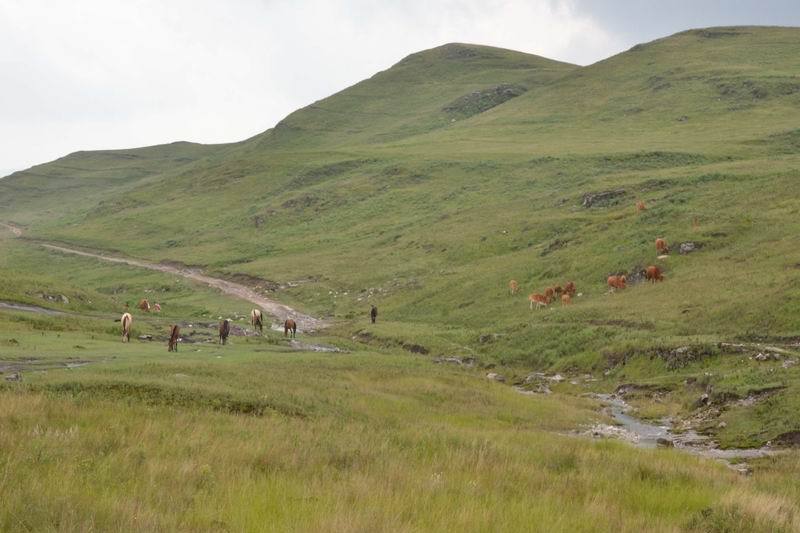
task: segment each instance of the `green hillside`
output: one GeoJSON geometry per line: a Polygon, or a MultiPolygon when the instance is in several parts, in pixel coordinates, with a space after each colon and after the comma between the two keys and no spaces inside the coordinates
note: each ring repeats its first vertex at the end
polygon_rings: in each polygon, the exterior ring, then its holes
{"type": "Polygon", "coordinates": [[[789,447],[800,442],[800,101],[800,28],[735,27],[692,30],[644,44],[590,66],[579,67],[523,53],[469,44],[450,44],[414,54],[375,76],[290,114],[273,128],[242,142],[210,146],[182,142],[139,149],[81,152],[0,179],[0,478],[0,530],[355,531],[797,531],[800,526],[797,450],[721,463],[673,449],[649,449],[585,438],[611,419],[594,394],[618,392],[638,418],[671,427],[673,438],[699,433],[725,448],[789,447]],[[332,324],[322,332],[299,331],[296,343],[267,327],[259,337],[247,329],[251,304],[176,275],[54,251],[47,242],[150,261],[187,265],[235,281],[332,324]],[[578,293],[569,305],[530,310],[527,294],[574,280],[578,293]],[[121,344],[118,317],[125,308],[134,312],[133,342],[121,344]],[[236,332],[225,347],[217,344],[217,321],[231,317],[236,332]],[[177,323],[183,335],[179,353],[166,352],[167,331],[177,323]],[[666,280],[651,285],[639,275],[647,265],[659,265],[666,280]],[[162,313],[143,313],[134,307],[141,297],[162,304],[162,313]],[[605,279],[627,273],[628,288],[611,293],[605,279]],[[657,258],[654,240],[664,237],[673,251],[657,258]],[[366,318],[371,303],[380,307],[377,325],[366,318]],[[510,279],[519,281],[519,294],[509,294],[510,279]]]}

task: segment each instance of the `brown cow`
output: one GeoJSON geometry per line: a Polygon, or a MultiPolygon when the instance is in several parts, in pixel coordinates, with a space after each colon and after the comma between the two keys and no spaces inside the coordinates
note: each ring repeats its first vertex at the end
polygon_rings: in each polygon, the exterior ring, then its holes
{"type": "Polygon", "coordinates": [[[662,238],[657,238],[655,242],[656,249],[658,254],[661,255],[668,254],[669,252],[669,248],[667,245],[666,241],[662,238]]]}
{"type": "Polygon", "coordinates": [[[180,331],[178,324],[171,326],[171,331],[169,340],[168,345],[168,352],[178,352],[177,348],[180,331]]]}
{"type": "Polygon", "coordinates": [[[562,306],[569,305],[571,304],[571,296],[567,293],[565,293],[561,295],[561,302],[562,306]]]}
{"type": "Polygon", "coordinates": [[[545,291],[544,295],[547,300],[548,304],[552,302],[554,299],[554,289],[552,288],[546,288],[545,291]]]}
{"type": "Polygon", "coordinates": [[[658,266],[651,265],[646,268],[644,272],[646,280],[650,281],[654,283],[658,281],[663,281],[663,274],[658,266]]]}
{"type": "Polygon", "coordinates": [[[230,333],[230,319],[225,319],[220,322],[219,327],[219,344],[225,345],[228,337],[230,333]]]}
{"type": "Polygon", "coordinates": [[[515,295],[518,292],[519,288],[518,282],[516,280],[512,279],[509,283],[509,287],[510,293],[511,295],[515,295]]]}
{"type": "Polygon", "coordinates": [[[608,286],[613,290],[618,289],[626,289],[626,275],[614,275],[608,277],[607,282],[608,286]]]}
{"type": "Polygon", "coordinates": [[[145,312],[149,312],[151,308],[149,301],[147,299],[143,299],[138,303],[137,307],[141,310],[145,312]]]}
{"type": "Polygon", "coordinates": [[[122,327],[122,342],[130,342],[130,336],[132,328],[132,324],[133,318],[131,314],[126,312],[122,316],[120,320],[122,327]]]}
{"type": "Polygon", "coordinates": [[[564,292],[568,294],[572,297],[575,296],[576,292],[576,288],[575,283],[571,281],[566,284],[564,288],[564,292]]]}
{"type": "Polygon", "coordinates": [[[528,298],[530,302],[530,309],[533,310],[535,304],[537,308],[542,307],[546,307],[550,301],[544,295],[535,293],[531,293],[528,298]]]}
{"type": "Polygon", "coordinates": [[[287,336],[291,330],[291,338],[295,338],[296,334],[297,326],[296,322],[290,318],[285,321],[284,326],[284,335],[287,336]]]}
{"type": "Polygon", "coordinates": [[[263,315],[261,310],[255,308],[251,310],[251,324],[254,328],[258,328],[259,332],[263,334],[263,315]]]}
{"type": "Polygon", "coordinates": [[[636,212],[637,214],[647,209],[644,202],[641,200],[640,200],[636,202],[636,212]]]}

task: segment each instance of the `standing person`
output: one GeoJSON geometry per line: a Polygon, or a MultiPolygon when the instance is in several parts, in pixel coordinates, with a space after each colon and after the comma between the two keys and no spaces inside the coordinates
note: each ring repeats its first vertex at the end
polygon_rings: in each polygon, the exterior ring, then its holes
{"type": "Polygon", "coordinates": [[[376,320],[378,313],[377,307],[375,305],[371,305],[370,315],[371,321],[373,324],[377,321],[376,320]]]}

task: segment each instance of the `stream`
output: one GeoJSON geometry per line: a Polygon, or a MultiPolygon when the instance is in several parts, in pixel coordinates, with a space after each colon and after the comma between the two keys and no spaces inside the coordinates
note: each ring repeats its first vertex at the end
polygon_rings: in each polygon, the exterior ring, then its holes
{"type": "Polygon", "coordinates": [[[632,407],[620,397],[612,394],[598,394],[593,396],[605,404],[616,425],[612,426],[597,424],[588,431],[594,437],[609,437],[621,439],[641,448],[672,447],[690,454],[722,460],[739,471],[744,471],[746,464],[742,468],[740,460],[763,457],[776,454],[780,451],[766,446],[758,448],[736,449],[720,449],[713,440],[692,430],[681,432],[675,432],[666,420],[657,425],[637,418],[631,415],[632,407]],[[738,461],[732,465],[731,461],[738,461]]]}

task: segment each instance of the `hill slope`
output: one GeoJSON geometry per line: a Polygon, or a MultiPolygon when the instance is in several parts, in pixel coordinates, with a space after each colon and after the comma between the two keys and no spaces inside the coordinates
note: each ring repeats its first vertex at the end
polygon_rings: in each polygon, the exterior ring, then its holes
{"type": "MultiPolygon", "coordinates": [[[[572,365],[599,365],[598,351],[612,359],[632,346],[727,339],[746,333],[785,336],[800,335],[794,265],[800,262],[795,245],[798,148],[800,30],[789,28],[718,28],[686,32],[647,44],[582,69],[515,52],[468,45],[449,45],[410,56],[385,72],[290,115],[275,128],[243,143],[200,150],[188,161],[153,162],[155,171],[125,182],[124,196],[113,185],[70,205],[52,206],[48,217],[32,201],[21,210],[12,208],[7,218],[29,224],[29,235],[161,260],[178,260],[230,274],[241,273],[284,283],[307,280],[277,295],[310,311],[343,319],[361,314],[367,301],[377,301],[388,319],[383,337],[417,337],[436,351],[467,350],[508,361],[572,365]],[[622,271],[633,273],[655,261],[654,238],[696,242],[701,251],[660,261],[668,282],[606,297],[605,276],[622,271]],[[505,287],[510,277],[518,280],[526,293],[573,279],[585,295],[570,309],[531,315],[524,297],[509,298],[505,287]],[[585,194],[618,190],[611,200],[583,208],[585,194]],[[498,333],[498,341],[482,345],[477,339],[484,333],[498,333]],[[632,208],[638,198],[650,207],[638,217],[632,208]],[[723,266],[726,284],[717,283],[723,266]]],[[[11,195],[30,184],[43,185],[27,172],[0,182],[0,201],[9,207],[11,195]]],[[[44,206],[63,191],[60,182],[49,180],[35,193],[44,206]]],[[[71,179],[86,185],[89,173],[76,170],[71,179]]],[[[39,174],[64,163],[39,166],[39,174]]]]}

